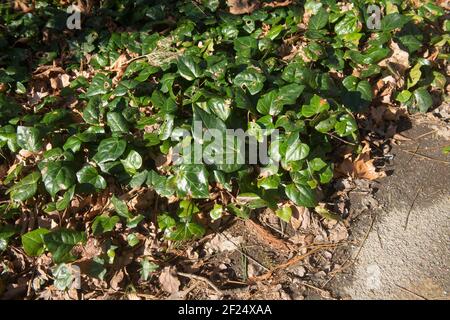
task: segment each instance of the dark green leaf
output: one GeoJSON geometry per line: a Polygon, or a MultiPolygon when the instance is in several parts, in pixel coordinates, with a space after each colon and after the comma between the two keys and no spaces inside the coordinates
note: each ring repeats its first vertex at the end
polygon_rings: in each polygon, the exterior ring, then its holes
{"type": "Polygon", "coordinates": [[[297,186],[294,184],[287,185],[285,190],[287,197],[297,205],[300,206],[311,208],[315,207],[317,203],[315,195],[313,190],[309,186],[303,185],[299,185],[297,186]]]}

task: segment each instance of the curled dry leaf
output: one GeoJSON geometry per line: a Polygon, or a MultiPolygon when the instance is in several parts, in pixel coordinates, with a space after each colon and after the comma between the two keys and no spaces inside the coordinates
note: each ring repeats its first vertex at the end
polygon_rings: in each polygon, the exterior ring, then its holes
{"type": "Polygon", "coordinates": [[[227,0],[227,4],[230,10],[230,13],[236,15],[253,13],[252,12],[260,7],[260,2],[256,0],[227,0]]]}
{"type": "Polygon", "coordinates": [[[395,78],[395,82],[398,88],[403,87],[404,83],[404,75],[406,70],[410,68],[409,61],[409,53],[401,49],[395,41],[391,41],[389,46],[392,51],[391,56],[379,62],[379,66],[390,69],[393,74],[395,78]]]}
{"type": "Polygon", "coordinates": [[[117,59],[111,66],[106,69],[109,71],[116,72],[116,74],[114,78],[113,77],[113,81],[116,85],[119,82],[123,75],[128,65],[128,58],[126,54],[122,53],[117,59]]]}
{"type": "Polygon", "coordinates": [[[328,231],[329,233],[329,240],[332,242],[337,243],[341,241],[346,240],[348,237],[348,233],[347,229],[343,223],[341,222],[340,222],[336,224],[328,231]]]}
{"type": "Polygon", "coordinates": [[[118,291],[119,291],[121,287],[120,284],[124,278],[124,274],[122,270],[118,270],[120,271],[116,272],[110,281],[110,285],[113,290],[118,291]]]}
{"type": "Polygon", "coordinates": [[[295,206],[291,206],[292,214],[291,223],[292,227],[296,230],[301,229],[306,230],[309,228],[311,220],[309,209],[305,207],[295,206]]]}
{"type": "Polygon", "coordinates": [[[13,6],[15,10],[19,10],[23,12],[23,13],[27,13],[31,12],[35,10],[35,1],[19,0],[15,0],[13,6]]]}
{"type": "Polygon", "coordinates": [[[336,167],[335,172],[338,176],[350,176],[356,179],[362,179],[373,180],[385,177],[387,173],[383,172],[377,172],[375,167],[373,163],[375,159],[371,159],[370,154],[370,146],[368,142],[365,141],[363,142],[364,146],[362,151],[353,161],[352,154],[353,153],[349,153],[344,156],[344,160],[336,167]]]}
{"type": "Polygon", "coordinates": [[[179,291],[180,286],[181,284],[177,276],[176,275],[175,268],[167,267],[165,267],[162,271],[159,278],[159,281],[162,287],[162,289],[168,293],[173,294],[179,291]]]}
{"type": "Polygon", "coordinates": [[[284,7],[289,5],[292,4],[293,0],[287,0],[283,1],[277,1],[265,2],[263,3],[263,7],[270,7],[274,8],[279,7],[284,7]]]}
{"type": "Polygon", "coordinates": [[[224,235],[219,233],[220,234],[215,235],[210,241],[205,244],[205,250],[211,253],[228,251],[232,251],[236,250],[239,245],[243,242],[243,240],[242,236],[234,237],[231,235],[227,234],[227,236],[224,235]]]}

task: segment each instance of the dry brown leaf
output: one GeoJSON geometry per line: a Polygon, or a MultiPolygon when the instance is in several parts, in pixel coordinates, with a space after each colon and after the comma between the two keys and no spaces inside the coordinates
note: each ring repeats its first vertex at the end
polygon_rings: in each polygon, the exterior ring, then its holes
{"type": "Polygon", "coordinates": [[[114,78],[113,79],[113,83],[117,84],[120,80],[125,72],[126,69],[128,65],[128,58],[126,54],[122,53],[117,59],[111,66],[106,69],[109,71],[116,72],[116,74],[114,78]]]}
{"type": "Polygon", "coordinates": [[[70,76],[66,74],[60,74],[53,78],[50,78],[50,82],[51,86],[54,90],[59,90],[66,87],[70,85],[70,76]]]}
{"type": "Polygon", "coordinates": [[[342,222],[338,222],[334,227],[329,230],[329,240],[332,242],[336,243],[347,239],[348,237],[348,233],[347,229],[343,223],[342,222]]]}
{"type": "Polygon", "coordinates": [[[234,251],[243,243],[243,239],[242,236],[233,237],[232,235],[226,233],[222,234],[218,233],[220,234],[215,235],[212,239],[205,244],[205,250],[210,253],[230,251],[234,251]]]}
{"type": "Polygon", "coordinates": [[[296,230],[301,229],[306,230],[309,228],[311,220],[309,209],[305,207],[295,206],[291,206],[292,214],[291,223],[292,227],[296,230]]]}
{"type": "Polygon", "coordinates": [[[284,7],[289,5],[292,4],[292,0],[287,0],[283,1],[277,1],[267,2],[263,3],[263,7],[270,7],[274,8],[279,7],[284,7]]]}
{"type": "Polygon", "coordinates": [[[165,267],[162,271],[159,278],[159,281],[163,290],[171,294],[178,292],[181,284],[177,276],[176,275],[175,269],[170,267],[165,267]]]}
{"type": "Polygon", "coordinates": [[[397,83],[397,87],[401,88],[404,84],[404,80],[403,75],[405,74],[406,70],[410,68],[409,61],[409,53],[401,49],[395,41],[391,41],[389,46],[392,51],[392,55],[378,63],[380,67],[388,67],[388,66],[396,72],[394,75],[397,83]]]}
{"type": "Polygon", "coordinates": [[[353,161],[351,152],[344,156],[344,160],[336,167],[335,171],[338,175],[349,176],[354,178],[372,180],[378,179],[386,176],[386,172],[377,172],[375,167],[373,163],[375,159],[371,159],[370,152],[370,146],[368,142],[365,141],[363,142],[364,146],[362,152],[358,155],[354,161],[353,161]]]}
{"type": "Polygon", "coordinates": [[[14,3],[14,9],[22,11],[24,13],[28,13],[34,11],[35,7],[35,0],[28,1],[24,0],[15,0],[14,3]]]}
{"type": "Polygon", "coordinates": [[[450,10],[450,1],[448,0],[436,0],[438,5],[442,7],[447,10],[450,10]]]}
{"type": "Polygon", "coordinates": [[[248,14],[259,8],[260,4],[260,2],[256,0],[227,0],[227,4],[229,8],[231,14],[239,15],[242,14],[248,14]]]}
{"type": "Polygon", "coordinates": [[[118,291],[119,291],[121,287],[120,284],[123,280],[124,278],[124,274],[122,270],[118,270],[120,271],[116,272],[110,281],[110,285],[113,290],[118,291]]]}
{"type": "Polygon", "coordinates": [[[394,134],[393,139],[400,141],[411,141],[412,139],[405,136],[399,133],[395,133],[397,134],[394,134]]]}

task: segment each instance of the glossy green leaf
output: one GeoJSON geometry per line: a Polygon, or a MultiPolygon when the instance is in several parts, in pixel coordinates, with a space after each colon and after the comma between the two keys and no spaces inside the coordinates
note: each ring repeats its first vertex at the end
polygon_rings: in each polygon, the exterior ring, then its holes
{"type": "Polygon", "coordinates": [[[314,192],[309,186],[301,185],[296,186],[295,184],[290,184],[286,186],[285,190],[287,197],[297,205],[300,206],[311,208],[315,207],[317,203],[316,197],[314,192]]]}
{"type": "Polygon", "coordinates": [[[36,152],[42,149],[43,145],[40,131],[36,128],[32,127],[18,126],[17,129],[17,144],[23,149],[29,151],[36,152]]]}
{"type": "Polygon", "coordinates": [[[108,138],[101,141],[98,147],[97,152],[94,156],[93,160],[98,163],[104,163],[110,161],[114,161],[118,159],[124,152],[127,144],[126,141],[118,138],[112,137],[113,138],[108,138]]]}
{"type": "Polygon", "coordinates": [[[66,190],[76,183],[75,174],[72,168],[71,168],[62,161],[58,161],[56,162],[51,162],[45,163],[40,166],[42,176],[42,180],[46,189],[53,198],[55,197],[58,192],[62,190],[66,190]]]}
{"type": "Polygon", "coordinates": [[[86,165],[80,170],[76,173],[77,178],[79,183],[84,183],[89,184],[93,186],[97,189],[105,189],[107,185],[106,181],[102,176],[98,174],[97,170],[92,166],[90,165],[86,165]]]}
{"type": "Polygon", "coordinates": [[[320,8],[316,14],[311,17],[308,24],[308,28],[312,30],[319,30],[323,28],[327,25],[329,16],[328,12],[324,8],[320,8]]]}
{"type": "Polygon", "coordinates": [[[53,231],[49,233],[45,233],[43,237],[45,245],[52,254],[52,258],[55,263],[59,263],[73,261],[75,258],[71,252],[73,248],[76,244],[83,243],[86,241],[86,236],[84,232],[80,232],[72,230],[64,229],[58,229],[60,230],[53,231]]]}
{"type": "Polygon", "coordinates": [[[98,235],[103,234],[103,233],[112,231],[115,227],[115,226],[120,220],[119,216],[114,216],[110,217],[101,215],[102,216],[97,216],[94,220],[92,224],[92,230],[94,235],[98,235]]]}
{"type": "Polygon", "coordinates": [[[208,185],[208,174],[205,167],[203,165],[191,164],[185,164],[178,167],[176,177],[178,194],[183,197],[188,195],[194,198],[209,198],[208,185]]]}
{"type": "Polygon", "coordinates": [[[202,72],[199,66],[193,57],[184,55],[186,56],[184,56],[180,57],[178,61],[178,71],[181,76],[187,80],[191,81],[195,79],[200,77],[202,74],[202,72]]]}
{"type": "Polygon", "coordinates": [[[26,254],[30,256],[37,256],[41,255],[44,251],[45,250],[44,243],[44,235],[48,234],[49,232],[50,231],[44,228],[40,228],[35,230],[34,230],[22,235],[21,239],[23,248],[26,254]]]}
{"type": "Polygon", "coordinates": [[[240,73],[235,77],[233,81],[235,85],[240,87],[243,89],[247,89],[251,95],[255,95],[263,89],[266,78],[259,70],[253,67],[250,67],[240,73]]]}
{"type": "Polygon", "coordinates": [[[11,199],[15,201],[24,201],[34,196],[37,190],[37,184],[41,177],[40,173],[35,171],[22,179],[5,192],[10,195],[11,199]]]}

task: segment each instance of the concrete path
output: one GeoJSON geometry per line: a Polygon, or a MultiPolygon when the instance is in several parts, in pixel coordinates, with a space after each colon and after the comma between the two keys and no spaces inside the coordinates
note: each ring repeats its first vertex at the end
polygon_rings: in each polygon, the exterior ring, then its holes
{"type": "MultiPolygon", "coordinates": [[[[338,275],[333,287],[337,289],[340,296],[355,299],[449,299],[450,295],[450,156],[444,156],[441,150],[443,145],[450,145],[450,127],[444,123],[423,117],[414,121],[413,128],[401,133],[412,140],[401,142],[400,146],[394,146],[391,153],[395,155],[393,163],[393,174],[382,180],[375,195],[381,208],[370,213],[377,215],[375,222],[350,273],[338,275]]],[[[363,233],[357,237],[361,242],[363,233]]],[[[354,253],[359,249],[355,246],[354,253]]]]}

